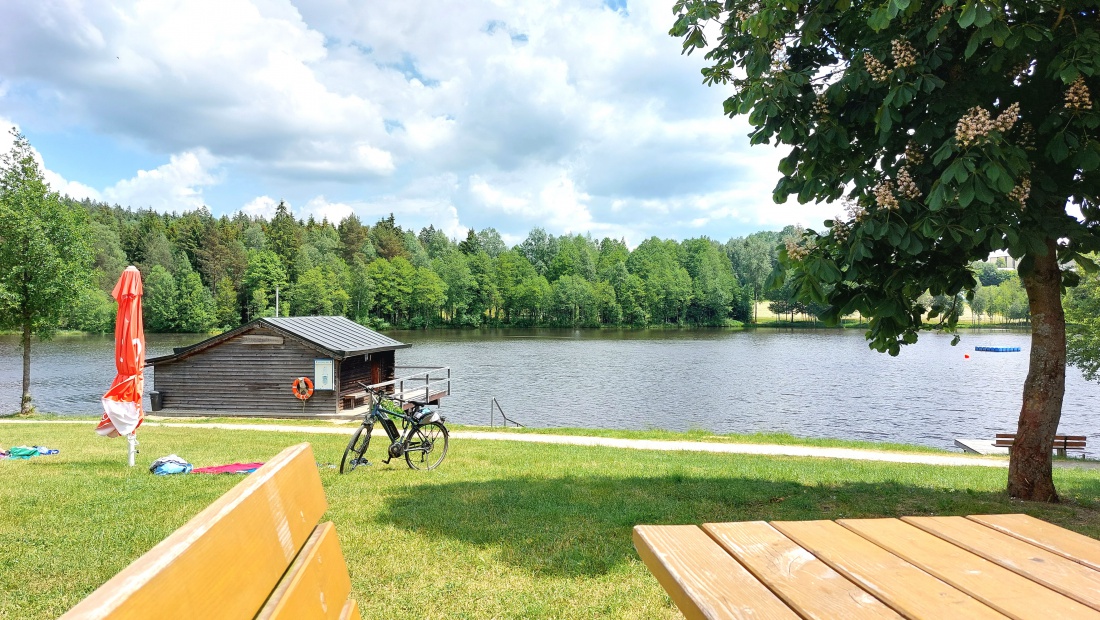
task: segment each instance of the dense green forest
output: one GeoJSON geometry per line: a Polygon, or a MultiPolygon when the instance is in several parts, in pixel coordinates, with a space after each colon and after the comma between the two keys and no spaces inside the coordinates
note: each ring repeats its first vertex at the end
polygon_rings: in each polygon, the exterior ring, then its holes
{"type": "MultiPolygon", "coordinates": [[[[793,318],[820,310],[796,301],[793,289],[766,290],[765,283],[776,263],[778,245],[800,232],[791,226],[779,232],[763,231],[722,243],[704,237],[682,241],[648,238],[631,251],[623,240],[577,235],[557,237],[536,227],[521,244],[509,248],[495,229],[487,228],[458,241],[432,226],[416,231],[403,229],[392,215],[368,226],[353,215],[338,223],[295,219],[282,203],[271,220],[242,214],[214,218],[207,209],[168,214],[63,198],[69,207],[86,214],[94,263],[93,286],[83,291],[62,321],[63,328],[100,332],[113,330],[115,305],[109,293],[123,268],[132,263],[144,273],[144,314],[146,329],[155,332],[198,332],[231,328],[259,317],[275,315],[277,294],[279,311],[283,316],[340,314],[375,328],[399,327],[474,326],[735,326],[753,321],[754,300],[768,300],[772,312],[793,318]]],[[[1014,273],[987,269],[981,280],[989,285],[978,314],[1018,319],[1019,302],[1007,298],[1023,294],[1014,273]],[[993,292],[1003,290],[1004,303],[995,303],[993,292]]]]}
{"type": "Polygon", "coordinates": [[[72,208],[86,211],[94,257],[94,287],[84,292],[63,323],[65,328],[104,332],[113,328],[114,304],[108,293],[123,269],[133,263],[144,273],[144,318],[147,330],[193,332],[230,328],[253,319],[274,314],[277,294],[280,315],[340,315],[376,327],[478,326],[735,325],[748,320],[752,302],[774,262],[779,233],[763,233],[756,264],[735,271],[737,262],[748,265],[743,239],[723,244],[704,238],[675,242],[650,238],[631,251],[622,240],[575,235],[557,237],[535,228],[521,244],[509,249],[494,229],[485,229],[457,241],[431,226],[417,232],[401,228],[392,215],[368,226],[353,215],[338,223],[295,219],[282,203],[270,220],[238,214],[214,218],[205,208],[174,215],[88,202],[67,201],[72,208]]]}

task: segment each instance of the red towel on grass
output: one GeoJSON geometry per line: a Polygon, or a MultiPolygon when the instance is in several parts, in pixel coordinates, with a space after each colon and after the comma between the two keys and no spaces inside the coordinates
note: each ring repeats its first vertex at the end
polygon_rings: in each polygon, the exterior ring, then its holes
{"type": "Polygon", "coordinates": [[[241,473],[246,474],[254,471],[264,464],[262,463],[234,463],[234,464],[197,468],[193,469],[191,473],[204,474],[241,473]]]}

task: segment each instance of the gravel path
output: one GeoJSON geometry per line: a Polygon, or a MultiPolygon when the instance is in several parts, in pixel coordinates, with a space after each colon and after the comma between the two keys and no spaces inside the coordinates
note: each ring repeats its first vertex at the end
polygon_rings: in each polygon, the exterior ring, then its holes
{"type": "MultiPolygon", "coordinates": [[[[790,445],[716,443],[707,442],[631,439],[585,436],[477,431],[458,431],[449,433],[452,438],[466,440],[511,441],[663,451],[681,451],[736,454],[832,458],[855,460],[953,466],[974,466],[1008,468],[1008,459],[974,456],[895,452],[871,450],[790,445]]],[[[351,436],[353,425],[327,427],[269,424],[254,424],[159,422],[147,420],[142,425],[153,427],[212,428],[227,430],[239,430],[351,436]]],[[[1100,461],[1068,460],[1054,460],[1053,467],[1060,468],[1100,470],[1100,461]]],[[[0,420],[0,424],[80,424],[93,425],[89,420],[71,421],[0,420]]]]}

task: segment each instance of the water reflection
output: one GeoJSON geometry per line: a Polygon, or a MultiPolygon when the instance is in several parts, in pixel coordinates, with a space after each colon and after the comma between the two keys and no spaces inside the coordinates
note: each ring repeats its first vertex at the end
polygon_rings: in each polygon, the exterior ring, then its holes
{"type": "MultiPolygon", "coordinates": [[[[453,396],[446,401],[447,418],[459,423],[489,424],[491,398],[496,397],[510,417],[534,427],[705,429],[717,432],[779,431],[806,436],[898,441],[950,448],[954,437],[991,437],[997,431],[1014,431],[1028,359],[1029,334],[1004,331],[966,332],[959,347],[950,347],[950,336],[927,334],[895,358],[869,351],[860,331],[762,329],[748,332],[697,330],[653,331],[623,330],[469,330],[387,333],[415,346],[398,352],[398,365],[449,365],[455,377],[453,396]],[[975,353],[974,346],[1020,346],[1021,353],[975,353]]],[[[33,347],[32,392],[40,409],[68,413],[98,414],[98,400],[114,376],[111,336],[65,336],[33,347]]],[[[1100,385],[1090,384],[1070,368],[1061,431],[1085,435],[1100,445],[1100,423],[1093,414],[1100,404],[1100,385]]],[[[0,411],[17,409],[21,368],[17,337],[0,337],[0,411]]],[[[170,353],[172,348],[196,342],[201,336],[152,334],[147,337],[149,356],[170,353]]]]}

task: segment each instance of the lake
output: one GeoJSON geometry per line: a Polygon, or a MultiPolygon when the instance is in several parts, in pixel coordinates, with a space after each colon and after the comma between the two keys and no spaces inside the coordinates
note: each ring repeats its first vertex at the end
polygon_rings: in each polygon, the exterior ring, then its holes
{"type": "MultiPolygon", "coordinates": [[[[509,417],[529,427],[574,427],[627,429],[707,430],[719,433],[773,431],[802,436],[903,442],[952,449],[954,437],[992,438],[995,432],[1015,431],[1031,335],[1018,331],[967,330],[959,346],[950,346],[951,336],[928,333],[895,358],[869,350],[860,330],[761,329],[739,332],[720,330],[499,330],[390,331],[386,334],[414,346],[397,352],[397,365],[450,366],[454,379],[451,397],[445,400],[444,414],[455,423],[489,425],[491,399],[495,397],[509,417]],[[1020,353],[976,353],[975,346],[1022,347],[1020,353]]],[[[50,342],[33,344],[32,393],[40,410],[68,414],[99,415],[99,399],[114,377],[111,336],[63,335],[50,342]]],[[[1070,368],[1060,432],[1089,435],[1090,445],[1100,445],[1100,384],[1087,383],[1076,369],[1070,368]]],[[[18,336],[0,336],[0,412],[18,409],[21,369],[18,336]]],[[[160,355],[203,338],[195,335],[149,334],[148,356],[160,355]]]]}

